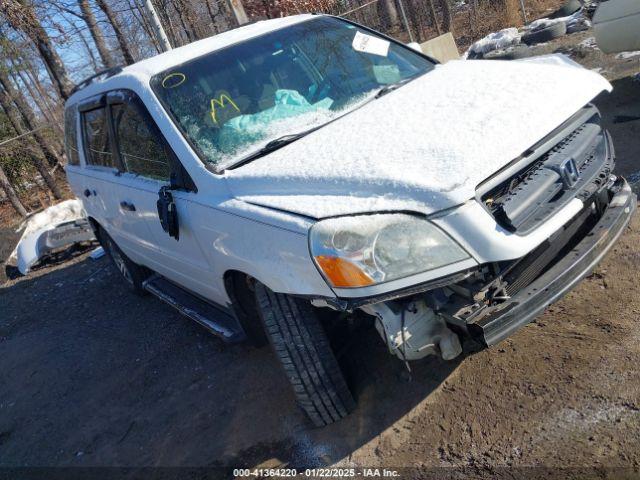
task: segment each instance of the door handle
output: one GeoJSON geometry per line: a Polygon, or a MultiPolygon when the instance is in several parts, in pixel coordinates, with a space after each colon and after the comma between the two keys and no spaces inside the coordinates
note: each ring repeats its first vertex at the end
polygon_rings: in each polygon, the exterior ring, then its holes
{"type": "Polygon", "coordinates": [[[121,209],[132,212],[136,211],[136,209],[135,205],[129,202],[123,201],[119,203],[121,204],[120,205],[121,209]]]}

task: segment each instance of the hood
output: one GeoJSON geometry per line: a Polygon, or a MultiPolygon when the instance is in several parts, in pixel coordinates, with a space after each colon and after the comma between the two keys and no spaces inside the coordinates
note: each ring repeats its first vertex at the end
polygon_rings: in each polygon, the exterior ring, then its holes
{"type": "Polygon", "coordinates": [[[477,185],[524,152],[560,125],[602,91],[611,89],[610,84],[598,74],[562,61],[551,62],[547,60],[538,62],[454,61],[437,67],[431,72],[341,118],[280,150],[226,173],[229,188],[235,197],[248,202],[316,218],[368,212],[407,210],[429,214],[461,204],[474,197],[477,185]]]}

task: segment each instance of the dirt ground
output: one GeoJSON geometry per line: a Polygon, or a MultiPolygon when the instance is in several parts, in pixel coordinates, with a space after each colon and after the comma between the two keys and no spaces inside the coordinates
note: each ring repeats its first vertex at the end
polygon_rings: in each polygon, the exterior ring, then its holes
{"type": "MultiPolygon", "coordinates": [[[[355,342],[347,360],[358,401],[357,410],[345,420],[324,429],[312,429],[296,406],[287,382],[270,350],[226,345],[153,298],[130,294],[107,259],[91,260],[84,255],[66,263],[37,270],[25,278],[7,281],[0,289],[0,467],[48,466],[201,467],[311,466],[414,467],[402,473],[408,478],[462,477],[485,478],[638,478],[640,474],[640,297],[637,293],[640,265],[640,216],[636,216],[630,228],[592,276],[538,319],[493,349],[470,352],[452,363],[430,358],[413,365],[412,381],[406,381],[401,363],[391,358],[373,330],[355,342]]],[[[640,84],[632,79],[640,69],[640,57],[620,60],[579,44],[592,36],[587,31],[538,48],[542,53],[562,49],[589,68],[599,68],[614,82],[614,92],[597,100],[618,150],[618,172],[640,181],[640,121],[616,122],[616,115],[640,115],[640,84]]],[[[13,234],[7,230],[0,232],[0,251],[5,256],[13,234]]]]}

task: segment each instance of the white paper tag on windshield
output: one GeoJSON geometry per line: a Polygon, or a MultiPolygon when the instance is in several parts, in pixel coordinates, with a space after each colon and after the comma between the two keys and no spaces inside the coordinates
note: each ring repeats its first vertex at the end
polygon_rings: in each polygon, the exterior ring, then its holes
{"type": "Polygon", "coordinates": [[[387,57],[390,45],[389,41],[362,33],[358,31],[355,35],[352,44],[353,48],[357,51],[387,57]]]}

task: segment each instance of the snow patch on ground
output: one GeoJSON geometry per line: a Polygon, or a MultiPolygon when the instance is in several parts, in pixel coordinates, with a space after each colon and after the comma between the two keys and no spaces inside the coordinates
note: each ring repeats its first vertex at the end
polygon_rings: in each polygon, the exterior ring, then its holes
{"type": "Polygon", "coordinates": [[[595,37],[589,37],[584,40],[578,44],[578,46],[586,48],[598,48],[597,43],[595,37]]]}
{"type": "Polygon", "coordinates": [[[467,58],[470,53],[483,54],[498,49],[504,49],[516,45],[520,43],[521,36],[517,28],[507,28],[496,32],[494,32],[479,40],[472,45],[463,56],[463,58],[467,58]]]}
{"type": "Polygon", "coordinates": [[[616,59],[626,59],[635,57],[640,56],[640,51],[631,51],[629,52],[622,52],[617,55],[616,54],[616,59]]]}
{"type": "Polygon", "coordinates": [[[536,20],[530,23],[526,28],[526,30],[531,31],[550,27],[550,26],[561,23],[566,23],[567,29],[571,29],[571,27],[577,25],[581,23],[590,25],[589,21],[585,19],[582,10],[579,10],[573,14],[569,16],[556,18],[553,19],[549,18],[544,18],[536,20]]]}

